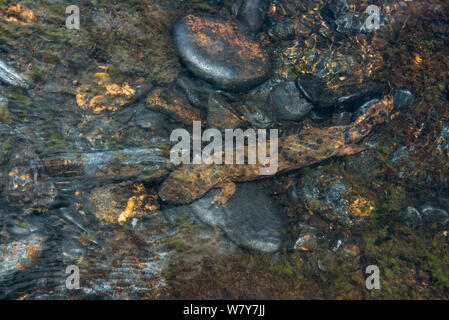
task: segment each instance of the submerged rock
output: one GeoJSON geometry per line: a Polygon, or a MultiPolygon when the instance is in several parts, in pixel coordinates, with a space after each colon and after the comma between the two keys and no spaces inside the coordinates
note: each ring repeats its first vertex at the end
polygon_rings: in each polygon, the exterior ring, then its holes
{"type": "Polygon", "coordinates": [[[143,183],[136,183],[130,184],[125,182],[123,183],[109,185],[93,189],[90,195],[89,204],[96,217],[100,220],[102,220],[108,224],[125,224],[133,218],[141,218],[153,211],[158,210],[159,206],[156,193],[152,193],[146,189],[143,183]]]}
{"type": "Polygon", "coordinates": [[[85,246],[80,243],[77,239],[80,235],[76,234],[72,237],[68,237],[71,236],[65,234],[61,246],[62,262],[67,265],[74,264],[83,259],[86,255],[86,250],[85,246]]]}
{"type": "Polygon", "coordinates": [[[304,96],[319,108],[320,111],[327,113],[335,112],[340,109],[343,109],[350,112],[354,111],[364,103],[373,99],[382,97],[386,92],[387,88],[385,85],[378,83],[371,83],[363,87],[347,84],[349,85],[343,85],[336,90],[328,89],[324,80],[312,74],[306,74],[297,78],[296,84],[304,96]]]}
{"type": "Polygon", "coordinates": [[[4,61],[0,60],[0,82],[2,82],[12,86],[21,87],[27,89],[28,89],[32,86],[31,85],[26,79],[10,66],[5,63],[4,61]]]}
{"type": "Polygon", "coordinates": [[[175,207],[163,213],[169,216],[176,216],[176,211],[191,211],[204,223],[211,226],[221,228],[230,239],[239,246],[264,252],[273,252],[279,250],[282,244],[282,230],[281,208],[264,189],[257,184],[253,183],[246,183],[237,185],[237,191],[229,201],[224,205],[217,208],[212,201],[218,193],[217,189],[212,190],[202,198],[187,206],[175,207]]]}
{"type": "Polygon", "coordinates": [[[428,225],[429,226],[439,228],[447,226],[449,222],[449,215],[446,210],[427,205],[428,206],[424,206],[421,210],[422,216],[424,223],[428,225]]]}
{"type": "Polygon", "coordinates": [[[299,92],[296,86],[294,81],[287,81],[280,84],[273,89],[270,94],[269,99],[269,103],[272,108],[273,117],[279,120],[289,120],[296,121],[301,119],[307,115],[313,107],[308,101],[300,97],[299,92]]]}
{"type": "Polygon", "coordinates": [[[112,151],[108,151],[88,152],[79,154],[71,153],[67,153],[59,154],[49,157],[43,159],[44,165],[50,176],[78,176],[94,178],[113,179],[124,179],[134,177],[138,177],[142,180],[150,180],[159,178],[167,174],[169,170],[172,166],[169,159],[163,156],[163,150],[154,146],[153,148],[129,148],[112,151]]]}
{"type": "Polygon", "coordinates": [[[232,110],[230,105],[222,95],[217,93],[215,94],[210,94],[208,101],[208,109],[207,122],[208,126],[215,128],[226,129],[233,129],[238,128],[243,126],[245,122],[232,110]]]}
{"type": "Polygon", "coordinates": [[[247,100],[244,104],[239,106],[239,111],[248,122],[255,128],[265,128],[269,126],[274,120],[269,112],[267,112],[261,103],[253,100],[247,100]]]}
{"type": "Polygon", "coordinates": [[[442,230],[446,229],[449,223],[449,215],[446,210],[429,205],[425,205],[419,210],[414,207],[410,206],[408,207],[397,215],[396,220],[400,223],[413,229],[416,229],[423,226],[427,229],[436,230],[442,230]]]}
{"type": "Polygon", "coordinates": [[[340,233],[337,233],[333,235],[329,242],[329,248],[332,252],[336,253],[338,251],[342,248],[344,244],[345,238],[344,234],[340,233]]]}
{"type": "Polygon", "coordinates": [[[260,29],[264,21],[266,14],[268,0],[244,0],[238,12],[237,18],[245,24],[250,31],[255,32],[260,29]]]}
{"type": "Polygon", "coordinates": [[[202,78],[225,90],[242,91],[251,89],[268,78],[271,70],[271,63],[267,52],[257,43],[252,40],[245,33],[244,29],[234,22],[213,17],[188,15],[178,21],[174,27],[173,36],[176,49],[181,59],[190,71],[202,78]]]}
{"type": "Polygon", "coordinates": [[[170,124],[170,120],[168,116],[164,114],[154,111],[146,110],[142,110],[142,113],[139,113],[136,118],[136,122],[137,126],[143,129],[147,129],[156,132],[163,131],[167,128],[167,124],[170,124]]]}
{"type": "Polygon", "coordinates": [[[211,85],[205,81],[197,78],[193,79],[185,77],[179,77],[177,80],[177,84],[184,92],[184,93],[192,105],[199,108],[206,109],[208,108],[208,103],[209,95],[216,93],[216,89],[211,85]]]}
{"type": "Polygon", "coordinates": [[[317,248],[318,246],[316,230],[315,228],[310,226],[301,224],[300,227],[301,230],[295,243],[293,248],[296,250],[304,252],[311,251],[317,248]]]}
{"type": "Polygon", "coordinates": [[[394,104],[394,108],[399,111],[404,111],[411,107],[415,102],[415,100],[414,96],[410,91],[406,90],[394,90],[392,94],[393,96],[394,104]]]}
{"type": "Polygon", "coordinates": [[[171,117],[176,121],[188,125],[192,125],[192,121],[201,121],[201,117],[200,110],[190,105],[186,97],[178,90],[174,90],[159,88],[154,90],[147,96],[146,101],[147,106],[153,111],[161,112],[171,117]]]}
{"type": "Polygon", "coordinates": [[[325,85],[324,81],[320,78],[314,75],[310,74],[304,74],[297,78],[296,83],[299,89],[303,95],[313,103],[318,104],[320,97],[325,85]]]}
{"type": "Polygon", "coordinates": [[[264,83],[256,88],[249,91],[244,102],[242,103],[235,103],[234,106],[238,113],[243,116],[245,120],[249,122],[253,128],[264,128],[268,127],[272,123],[276,121],[276,120],[272,111],[272,107],[267,103],[270,93],[276,85],[276,81],[269,80],[264,83]]]}
{"type": "Polygon", "coordinates": [[[5,170],[4,175],[5,179],[3,192],[8,201],[17,205],[21,205],[24,203],[29,203],[36,207],[43,207],[48,208],[55,202],[57,194],[57,190],[52,181],[47,176],[42,162],[33,147],[27,143],[22,143],[14,146],[17,151],[10,154],[8,163],[5,170]]]}
{"type": "Polygon", "coordinates": [[[23,270],[29,267],[36,256],[40,255],[43,249],[44,238],[36,234],[31,234],[25,238],[4,244],[0,244],[0,282],[5,281],[14,276],[14,273],[20,270],[23,270]]]}
{"type": "Polygon", "coordinates": [[[358,175],[365,179],[371,179],[383,166],[382,161],[377,158],[372,150],[362,151],[361,153],[353,155],[347,157],[345,163],[345,170],[352,174],[358,175]]]}
{"type": "Polygon", "coordinates": [[[356,227],[364,222],[365,219],[370,216],[374,208],[372,200],[361,195],[367,191],[360,186],[356,186],[344,178],[318,168],[303,176],[299,182],[296,191],[306,208],[311,211],[332,222],[336,222],[346,227],[356,227]]]}
{"type": "Polygon", "coordinates": [[[420,213],[416,208],[409,206],[404,210],[399,213],[396,218],[397,221],[411,228],[416,228],[422,225],[423,221],[422,222],[422,217],[420,213]]]}
{"type": "Polygon", "coordinates": [[[287,20],[283,20],[277,21],[271,31],[273,34],[275,36],[282,40],[291,40],[298,36],[306,36],[310,35],[311,31],[308,27],[303,24],[295,19],[289,19],[287,20]]]}

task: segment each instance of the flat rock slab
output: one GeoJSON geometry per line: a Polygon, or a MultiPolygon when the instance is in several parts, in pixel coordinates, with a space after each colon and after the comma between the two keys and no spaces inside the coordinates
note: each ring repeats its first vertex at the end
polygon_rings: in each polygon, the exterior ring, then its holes
{"type": "Polygon", "coordinates": [[[243,91],[251,89],[261,83],[269,77],[271,70],[271,62],[268,54],[260,45],[249,38],[244,28],[233,21],[229,21],[214,17],[189,15],[182,18],[175,24],[173,34],[175,47],[179,56],[189,70],[197,76],[210,82],[219,88],[232,91],[243,91]]]}
{"type": "Polygon", "coordinates": [[[269,253],[277,251],[281,248],[283,238],[281,230],[283,226],[281,215],[282,210],[280,206],[263,187],[263,185],[255,183],[238,184],[236,192],[230,200],[223,206],[217,208],[212,202],[214,198],[218,193],[218,189],[213,189],[202,198],[189,205],[174,207],[164,211],[164,215],[170,220],[174,220],[178,217],[185,216],[186,213],[191,212],[202,222],[213,227],[218,227],[222,229],[232,242],[242,247],[269,253]]]}

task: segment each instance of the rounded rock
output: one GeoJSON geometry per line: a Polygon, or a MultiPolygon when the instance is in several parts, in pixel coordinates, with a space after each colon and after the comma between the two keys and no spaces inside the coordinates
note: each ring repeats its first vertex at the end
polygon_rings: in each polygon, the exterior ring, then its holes
{"type": "Polygon", "coordinates": [[[265,19],[265,13],[267,9],[267,0],[244,0],[239,10],[237,18],[242,21],[247,27],[250,31],[255,32],[260,29],[265,19]]]}
{"type": "Polygon", "coordinates": [[[269,77],[271,70],[271,63],[267,52],[257,43],[250,39],[241,26],[234,22],[213,17],[188,15],[182,18],[175,24],[173,33],[175,48],[182,61],[193,74],[210,82],[221,89],[233,91],[243,91],[251,89],[264,81],[269,77]]]}
{"type": "Polygon", "coordinates": [[[269,98],[269,103],[272,108],[272,112],[274,113],[274,117],[280,120],[287,120],[296,121],[300,120],[306,116],[314,106],[304,99],[300,97],[299,91],[296,86],[294,81],[286,81],[276,86],[271,92],[269,98]]]}
{"type": "Polygon", "coordinates": [[[446,226],[449,222],[449,215],[446,210],[438,208],[429,205],[425,205],[421,210],[423,221],[428,225],[434,225],[435,227],[442,226],[446,226]]]}
{"type": "Polygon", "coordinates": [[[423,220],[421,215],[419,211],[415,208],[410,206],[408,206],[405,210],[401,211],[396,218],[397,221],[403,224],[408,227],[413,228],[417,228],[422,225],[423,220]]]}

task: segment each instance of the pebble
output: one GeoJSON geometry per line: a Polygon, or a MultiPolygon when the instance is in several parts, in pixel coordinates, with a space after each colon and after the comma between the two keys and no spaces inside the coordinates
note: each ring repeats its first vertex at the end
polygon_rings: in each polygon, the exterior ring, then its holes
{"type": "Polygon", "coordinates": [[[265,19],[267,7],[267,0],[244,0],[238,12],[237,18],[245,24],[250,31],[255,32],[259,30],[263,23],[265,19]]]}
{"type": "Polygon", "coordinates": [[[409,206],[405,209],[406,210],[401,211],[396,218],[397,221],[405,225],[412,228],[416,228],[422,225],[422,217],[420,213],[415,207],[409,206]]]}
{"type": "Polygon", "coordinates": [[[304,252],[311,251],[317,248],[318,246],[316,231],[316,229],[312,227],[305,225],[300,225],[301,230],[295,243],[293,249],[304,252]]]}
{"type": "Polygon", "coordinates": [[[300,201],[310,210],[325,219],[332,222],[336,222],[345,227],[359,227],[371,213],[373,208],[370,198],[364,198],[357,193],[361,186],[356,186],[344,178],[336,175],[319,167],[304,175],[300,180],[297,186],[296,194],[298,195],[300,201]],[[350,201],[347,199],[356,199],[350,201]]]}
{"type": "Polygon", "coordinates": [[[300,95],[294,81],[285,81],[274,88],[271,92],[269,98],[269,103],[272,109],[273,117],[279,120],[286,120],[297,121],[302,119],[310,112],[313,107],[306,99],[300,97],[300,95]]]}
{"type": "Polygon", "coordinates": [[[406,90],[394,90],[392,94],[394,102],[394,106],[395,110],[402,111],[409,109],[415,102],[415,100],[414,96],[410,91],[406,90]]]}

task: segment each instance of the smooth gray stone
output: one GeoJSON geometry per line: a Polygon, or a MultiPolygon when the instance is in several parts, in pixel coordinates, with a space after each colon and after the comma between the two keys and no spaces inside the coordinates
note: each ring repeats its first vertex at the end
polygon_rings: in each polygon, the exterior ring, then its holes
{"type": "Polygon", "coordinates": [[[281,215],[281,208],[279,205],[263,187],[256,183],[245,183],[238,184],[236,192],[230,200],[224,205],[217,208],[212,202],[219,191],[215,188],[209,192],[202,198],[188,205],[170,208],[164,212],[165,216],[174,221],[178,218],[187,218],[189,213],[193,213],[200,221],[208,225],[221,228],[232,242],[242,247],[269,253],[274,252],[280,249],[282,245],[283,239],[281,230],[283,226],[281,215]]]}
{"type": "Polygon", "coordinates": [[[245,32],[245,28],[239,24],[232,21],[228,21],[217,17],[189,15],[180,19],[174,26],[173,33],[174,45],[179,56],[185,65],[192,73],[222,89],[233,91],[244,91],[253,88],[267,79],[271,72],[271,61],[268,53],[245,32]]]}
{"type": "Polygon", "coordinates": [[[299,89],[296,86],[294,81],[285,81],[274,88],[271,92],[269,98],[269,103],[272,109],[271,111],[273,115],[273,117],[279,120],[284,120],[297,121],[302,119],[310,112],[313,107],[314,106],[305,99],[300,97],[299,89]]]}
{"type": "Polygon", "coordinates": [[[245,24],[250,31],[255,32],[260,29],[265,19],[267,8],[267,0],[244,0],[238,12],[237,18],[245,24]]]}

